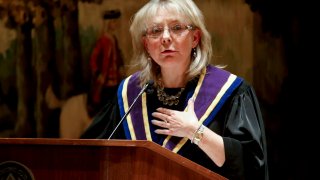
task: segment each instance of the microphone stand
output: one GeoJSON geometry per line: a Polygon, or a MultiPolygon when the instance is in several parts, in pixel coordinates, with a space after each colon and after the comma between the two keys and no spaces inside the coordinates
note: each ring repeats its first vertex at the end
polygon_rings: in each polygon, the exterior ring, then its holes
{"type": "Polygon", "coordinates": [[[148,86],[153,85],[153,81],[149,81],[149,82],[145,84],[141,91],[140,91],[138,95],[134,100],[132,104],[130,106],[128,110],[125,114],[121,119],[120,121],[114,129],[113,131],[108,138],[109,141],[119,126],[126,117],[127,117],[131,110],[137,100],[145,91],[148,87],[148,86]]]}

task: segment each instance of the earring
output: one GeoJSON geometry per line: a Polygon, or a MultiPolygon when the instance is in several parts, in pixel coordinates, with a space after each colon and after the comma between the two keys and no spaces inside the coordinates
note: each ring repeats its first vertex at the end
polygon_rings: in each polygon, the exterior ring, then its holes
{"type": "Polygon", "coordinates": [[[194,59],[197,57],[197,53],[196,48],[192,48],[192,55],[194,59]]]}
{"type": "Polygon", "coordinates": [[[147,59],[149,61],[153,60],[152,59],[149,53],[146,53],[147,59]]]}

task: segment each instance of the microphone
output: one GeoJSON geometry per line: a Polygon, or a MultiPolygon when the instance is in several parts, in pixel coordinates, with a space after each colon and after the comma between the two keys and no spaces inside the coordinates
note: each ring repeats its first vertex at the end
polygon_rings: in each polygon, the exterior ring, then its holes
{"type": "Polygon", "coordinates": [[[113,135],[118,128],[119,126],[126,117],[127,117],[131,110],[134,105],[139,97],[143,94],[142,93],[146,91],[148,94],[153,93],[153,88],[150,88],[153,86],[154,82],[153,80],[149,80],[143,87],[137,96],[134,100],[132,104],[130,106],[128,110],[125,114],[121,119],[117,125],[108,138],[109,141],[113,135]]]}

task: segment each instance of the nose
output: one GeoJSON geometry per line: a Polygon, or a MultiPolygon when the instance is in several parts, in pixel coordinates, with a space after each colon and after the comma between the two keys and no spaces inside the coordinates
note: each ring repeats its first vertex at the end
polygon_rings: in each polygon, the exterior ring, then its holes
{"type": "Polygon", "coordinates": [[[171,35],[169,29],[168,28],[164,28],[162,36],[162,43],[170,43],[172,39],[171,40],[171,35]]]}

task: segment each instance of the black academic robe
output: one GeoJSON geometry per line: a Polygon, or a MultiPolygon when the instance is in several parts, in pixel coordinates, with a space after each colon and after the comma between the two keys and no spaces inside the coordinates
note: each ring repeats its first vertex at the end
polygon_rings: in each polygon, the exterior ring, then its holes
{"type": "MultiPolygon", "coordinates": [[[[223,137],[225,149],[226,161],[222,167],[218,167],[197,145],[193,144],[189,141],[183,145],[178,154],[179,154],[199,164],[229,179],[250,179],[259,180],[268,179],[267,152],[264,124],[258,101],[253,88],[243,80],[240,85],[235,89],[222,106],[215,116],[213,121],[206,125],[210,129],[223,137]]],[[[118,100],[116,95],[114,100],[106,105],[96,117],[91,125],[83,134],[81,138],[87,139],[94,138],[107,139],[118,124],[121,119],[118,100]]],[[[197,79],[188,83],[180,98],[186,101],[180,101],[178,105],[168,106],[164,105],[158,100],[156,90],[152,93],[147,94],[148,104],[148,110],[154,112],[157,107],[165,107],[182,111],[186,105],[188,92],[194,90],[199,79],[197,79]]],[[[124,128],[119,126],[111,138],[114,139],[126,139],[124,128]]],[[[176,94],[180,89],[166,89],[167,94],[176,94]]],[[[162,142],[165,136],[161,135],[157,135],[157,141],[162,142]]],[[[152,127],[155,129],[159,127],[152,127]]]]}

